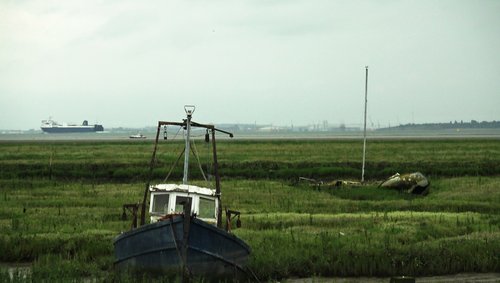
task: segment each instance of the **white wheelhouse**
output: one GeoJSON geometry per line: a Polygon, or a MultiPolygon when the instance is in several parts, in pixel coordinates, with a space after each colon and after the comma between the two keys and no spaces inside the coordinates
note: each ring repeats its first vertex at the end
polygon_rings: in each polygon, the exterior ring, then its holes
{"type": "Polygon", "coordinates": [[[219,215],[217,215],[219,203],[215,190],[207,188],[192,185],[176,184],[158,184],[156,185],[151,185],[149,189],[150,193],[150,203],[149,210],[151,223],[158,222],[162,218],[167,215],[179,214],[183,213],[183,208],[181,203],[185,201],[187,197],[191,199],[191,214],[204,221],[216,225],[219,215]]]}

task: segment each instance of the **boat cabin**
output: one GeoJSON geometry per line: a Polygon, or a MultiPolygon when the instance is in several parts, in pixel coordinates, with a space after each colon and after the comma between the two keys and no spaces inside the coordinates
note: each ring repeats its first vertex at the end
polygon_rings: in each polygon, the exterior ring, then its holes
{"type": "Polygon", "coordinates": [[[151,224],[160,221],[164,216],[174,214],[182,214],[184,210],[183,205],[189,197],[191,201],[191,215],[196,215],[196,217],[208,223],[216,225],[218,216],[217,211],[219,203],[214,190],[210,189],[191,185],[175,184],[159,184],[150,186],[150,204],[149,209],[151,224]]]}

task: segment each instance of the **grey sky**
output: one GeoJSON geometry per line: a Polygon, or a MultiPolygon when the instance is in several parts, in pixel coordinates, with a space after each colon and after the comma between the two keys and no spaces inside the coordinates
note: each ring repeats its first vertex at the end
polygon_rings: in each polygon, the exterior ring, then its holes
{"type": "Polygon", "coordinates": [[[50,116],[59,121],[80,122],[85,119],[101,123],[106,127],[141,127],[155,124],[157,120],[178,120],[183,117],[183,104],[195,104],[197,108],[194,119],[201,122],[224,123],[250,123],[282,125],[304,125],[327,120],[331,123],[361,123],[363,116],[365,65],[369,65],[369,120],[382,126],[413,122],[444,122],[456,120],[500,120],[500,1],[436,1],[313,1],[307,0],[255,1],[107,1],[93,0],[67,1],[49,0],[17,1],[1,0],[0,5],[0,129],[24,129],[39,128],[40,121],[50,116]]]}

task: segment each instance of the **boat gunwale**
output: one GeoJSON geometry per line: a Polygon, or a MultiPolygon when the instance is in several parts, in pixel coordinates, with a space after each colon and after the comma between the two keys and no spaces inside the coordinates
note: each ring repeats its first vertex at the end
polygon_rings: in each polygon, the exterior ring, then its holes
{"type": "MultiPolygon", "coordinates": [[[[132,236],[143,232],[149,230],[160,229],[164,226],[171,225],[183,221],[184,215],[173,215],[170,221],[161,221],[144,225],[136,229],[124,232],[119,235],[114,239],[113,243],[115,246],[117,242],[132,236]]],[[[246,249],[250,254],[251,250],[249,245],[239,238],[233,234],[209,224],[208,224],[201,220],[196,218],[192,218],[192,224],[196,224],[203,228],[216,232],[222,236],[228,239],[235,241],[246,249]]]]}

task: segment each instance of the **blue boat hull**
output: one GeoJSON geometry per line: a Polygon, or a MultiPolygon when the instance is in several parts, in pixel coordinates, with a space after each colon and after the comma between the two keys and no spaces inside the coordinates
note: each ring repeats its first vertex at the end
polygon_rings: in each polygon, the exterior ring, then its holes
{"type": "Polygon", "coordinates": [[[41,130],[47,133],[92,133],[96,132],[103,131],[103,127],[101,126],[95,125],[97,126],[89,127],[42,127],[41,130]]]}
{"type": "MultiPolygon", "coordinates": [[[[182,255],[184,224],[184,218],[181,214],[171,219],[146,225],[134,230],[119,235],[114,241],[115,251],[115,268],[122,270],[145,272],[157,274],[169,274],[182,272],[182,255]]],[[[243,268],[247,261],[250,251],[249,246],[241,240],[235,236],[193,217],[190,221],[187,252],[187,269],[191,275],[209,278],[241,278],[246,275],[243,268]]]]}

